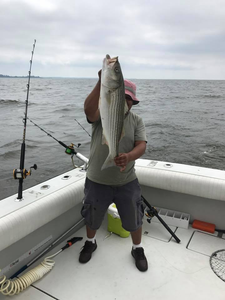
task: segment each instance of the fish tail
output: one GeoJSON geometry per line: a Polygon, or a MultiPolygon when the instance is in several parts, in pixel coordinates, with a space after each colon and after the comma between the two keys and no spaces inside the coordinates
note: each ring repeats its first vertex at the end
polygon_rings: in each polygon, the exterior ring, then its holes
{"type": "Polygon", "coordinates": [[[111,154],[109,154],[104,163],[102,166],[101,170],[103,170],[110,167],[116,166],[114,160],[114,159],[111,154]]]}

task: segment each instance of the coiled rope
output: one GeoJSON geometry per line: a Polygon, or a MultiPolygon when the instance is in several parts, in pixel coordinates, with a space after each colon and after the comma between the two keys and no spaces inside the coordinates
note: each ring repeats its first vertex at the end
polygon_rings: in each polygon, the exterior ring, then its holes
{"type": "Polygon", "coordinates": [[[50,256],[45,258],[43,262],[20,277],[15,279],[7,279],[4,275],[0,277],[0,292],[4,295],[8,296],[12,296],[20,293],[26,289],[32,284],[43,277],[46,274],[51,271],[55,264],[55,260],[50,259],[62,252],[61,248],[58,252],[50,256]]]}

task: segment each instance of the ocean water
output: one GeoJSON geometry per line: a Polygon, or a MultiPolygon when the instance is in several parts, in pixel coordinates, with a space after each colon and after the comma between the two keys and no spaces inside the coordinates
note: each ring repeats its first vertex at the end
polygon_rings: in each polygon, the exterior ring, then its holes
{"type": "MultiPolygon", "coordinates": [[[[132,79],[137,85],[137,96],[140,100],[140,104],[131,109],[141,116],[145,122],[148,141],[146,152],[143,157],[148,159],[206,167],[225,170],[225,81],[172,80],[142,80],[132,79]]],[[[28,117],[58,140],[68,145],[72,143],[82,145],[76,150],[86,156],[89,156],[90,137],[77,122],[79,122],[91,135],[91,127],[87,122],[83,110],[83,104],[86,97],[96,84],[96,79],[46,78],[31,78],[30,87],[28,117]]],[[[16,193],[18,189],[18,181],[12,178],[13,169],[20,167],[20,152],[23,134],[23,122],[25,107],[27,79],[23,78],[0,78],[0,200],[16,193]]],[[[71,157],[65,153],[65,149],[57,142],[35,126],[28,119],[26,131],[26,145],[25,168],[29,169],[35,162],[38,167],[37,171],[32,171],[32,175],[26,178],[23,185],[24,189],[44,181],[69,170],[73,168],[71,157]]],[[[74,160],[76,164],[81,164],[75,156],[74,160]]]]}

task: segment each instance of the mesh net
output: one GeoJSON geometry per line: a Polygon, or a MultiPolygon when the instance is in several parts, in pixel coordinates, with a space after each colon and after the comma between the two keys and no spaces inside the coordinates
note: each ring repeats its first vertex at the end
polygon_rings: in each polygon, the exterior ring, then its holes
{"type": "Polygon", "coordinates": [[[212,269],[217,276],[224,281],[225,281],[225,249],[221,249],[223,250],[219,250],[213,253],[210,258],[210,265],[212,269]]]}

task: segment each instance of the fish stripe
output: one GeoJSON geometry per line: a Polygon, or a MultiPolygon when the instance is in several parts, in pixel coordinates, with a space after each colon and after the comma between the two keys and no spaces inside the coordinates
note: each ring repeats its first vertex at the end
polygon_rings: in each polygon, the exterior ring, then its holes
{"type": "MultiPolygon", "coordinates": [[[[101,96],[100,108],[100,112],[103,130],[103,143],[105,139],[109,149],[109,154],[102,168],[103,169],[113,165],[113,160],[119,153],[119,142],[121,138],[123,132],[123,128],[125,113],[125,91],[124,82],[123,78],[122,73],[112,75],[113,70],[107,66],[107,61],[104,61],[102,71],[103,76],[102,76],[100,97],[101,96]],[[115,77],[117,78],[115,81],[115,77]]],[[[116,63],[119,65],[118,61],[114,63],[116,63]]]]}

